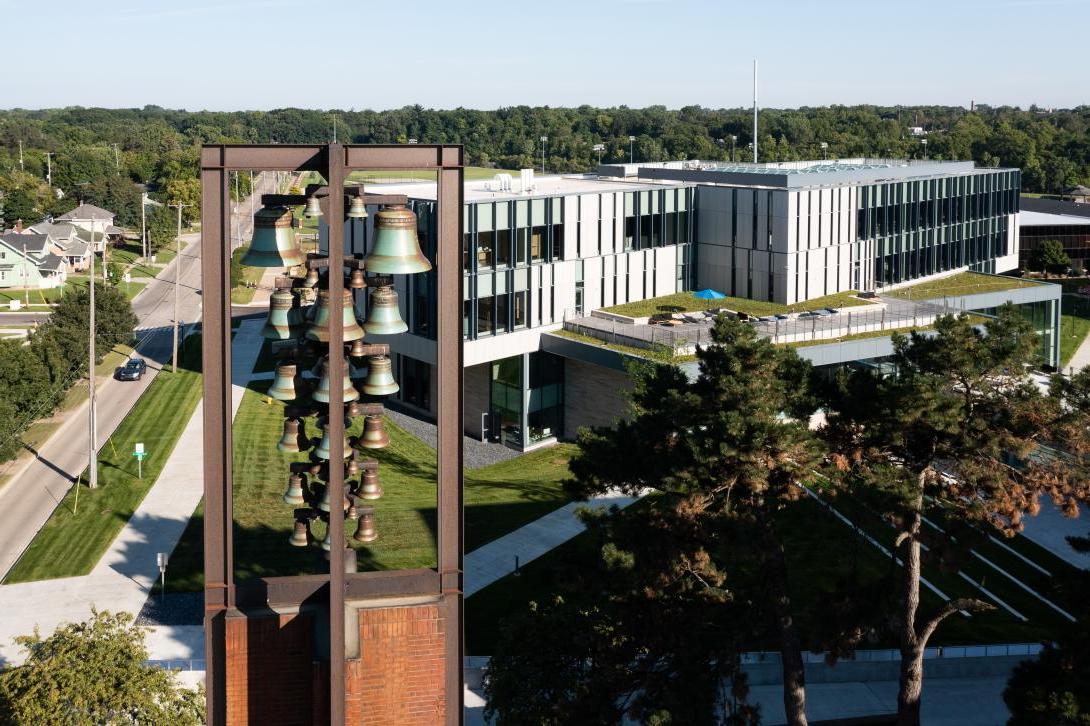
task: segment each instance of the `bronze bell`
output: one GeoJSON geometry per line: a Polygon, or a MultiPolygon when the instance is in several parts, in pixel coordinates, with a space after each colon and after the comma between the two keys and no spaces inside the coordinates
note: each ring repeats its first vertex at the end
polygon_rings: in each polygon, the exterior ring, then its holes
{"type": "Polygon", "coordinates": [[[313,218],[322,216],[320,201],[317,196],[310,196],[306,199],[303,216],[307,218],[313,218]]]}
{"type": "Polygon", "coordinates": [[[400,315],[398,300],[398,296],[392,285],[386,285],[375,288],[370,295],[370,306],[364,326],[365,332],[369,335],[392,335],[406,332],[409,328],[400,315]]]}
{"type": "Polygon", "coordinates": [[[301,330],[297,324],[293,324],[292,312],[294,303],[294,295],[286,290],[276,290],[270,297],[270,307],[266,322],[261,331],[262,337],[272,340],[290,340],[298,337],[301,330]]]}
{"type": "Polygon", "coordinates": [[[432,270],[432,265],[422,253],[417,236],[417,222],[416,215],[402,204],[387,206],[375,214],[374,234],[371,249],[365,259],[366,270],[379,274],[411,274],[432,270]]]}
{"type": "Polygon", "coordinates": [[[357,446],[362,449],[377,449],[386,448],[390,442],[389,436],[385,429],[383,416],[377,415],[367,415],[364,420],[364,426],[363,431],[357,441],[357,446]]]}
{"type": "MultiPolygon", "coordinates": [[[[328,461],[330,458],[330,448],[331,440],[329,434],[329,426],[326,424],[322,426],[323,436],[319,444],[314,453],[317,458],[328,461]]],[[[344,457],[351,455],[351,448],[346,442],[344,448],[344,457]]]]}
{"type": "Polygon", "coordinates": [[[320,280],[319,272],[317,268],[309,268],[303,282],[303,285],[311,288],[317,286],[320,280]]]}
{"type": "Polygon", "coordinates": [[[360,470],[359,464],[354,454],[353,454],[346,465],[345,476],[348,477],[354,477],[359,474],[360,470]]]}
{"type": "Polygon", "coordinates": [[[377,468],[372,467],[368,469],[364,470],[360,488],[360,498],[366,500],[378,500],[384,493],[380,482],[377,468]]]}
{"type": "MultiPolygon", "coordinates": [[[[346,404],[345,411],[346,421],[351,422],[351,420],[360,415],[361,411],[361,407],[358,401],[353,401],[346,404]]],[[[352,423],[347,423],[346,427],[350,428],[352,423]]]]}
{"type": "Polygon", "coordinates": [[[287,418],[284,422],[282,437],[277,445],[277,450],[283,453],[298,453],[301,449],[299,444],[300,436],[300,423],[297,419],[287,418]]]}
{"type": "Polygon", "coordinates": [[[392,363],[389,357],[385,355],[373,355],[368,358],[369,365],[367,374],[362,387],[362,392],[368,395],[379,396],[390,395],[398,392],[399,388],[392,374],[392,363]]]}
{"type": "Polygon", "coordinates": [[[331,524],[327,522],[326,534],[321,544],[322,549],[328,552],[331,550],[331,528],[332,530],[331,524]]]}
{"type": "MultiPolygon", "coordinates": [[[[330,401],[330,381],[328,373],[328,360],[324,359],[320,362],[321,368],[321,377],[317,387],[311,395],[312,399],[319,402],[328,404],[330,401]]],[[[353,385],[346,369],[343,379],[342,399],[345,403],[357,400],[359,397],[359,393],[353,385]]]]}
{"type": "Polygon", "coordinates": [[[362,338],[360,338],[352,342],[348,352],[349,357],[359,358],[365,356],[365,344],[362,338]]]}
{"type": "Polygon", "coordinates": [[[348,282],[348,287],[352,289],[362,289],[366,287],[366,283],[363,270],[358,268],[352,270],[348,282]]]}
{"type": "Polygon", "coordinates": [[[254,215],[254,229],[250,247],[240,260],[242,265],[257,267],[289,267],[304,264],[305,258],[296,241],[292,227],[292,213],[288,208],[281,206],[264,207],[254,215]]]}
{"type": "Polygon", "coordinates": [[[353,196],[350,202],[346,215],[350,219],[365,219],[368,215],[363,197],[359,196],[353,196]]]}
{"type": "Polygon", "coordinates": [[[346,518],[350,520],[357,520],[359,515],[357,506],[354,498],[349,500],[349,504],[346,510],[346,518]]]}
{"type": "Polygon", "coordinates": [[[288,488],[283,496],[283,500],[286,504],[293,505],[301,505],[305,503],[305,499],[303,487],[303,478],[297,474],[292,474],[289,478],[288,488]]]}
{"type": "Polygon", "coordinates": [[[297,374],[297,364],[285,362],[276,366],[274,382],[268,391],[268,395],[275,400],[288,401],[294,400],[297,396],[297,391],[295,385],[295,378],[297,374]]]}
{"type": "Polygon", "coordinates": [[[302,517],[297,517],[294,522],[294,529],[289,541],[292,546],[301,547],[307,547],[313,540],[310,528],[310,522],[308,518],[302,517]]]}
{"type": "MultiPolygon", "coordinates": [[[[329,342],[330,294],[328,290],[319,290],[318,295],[317,307],[314,314],[314,318],[306,332],[306,338],[324,343],[329,342]]],[[[364,332],[355,317],[351,293],[349,290],[344,290],[342,300],[343,341],[351,341],[364,337],[364,332]]]]}
{"type": "Polygon", "coordinates": [[[358,506],[358,522],[356,531],[352,538],[356,541],[363,543],[371,542],[377,539],[377,533],[375,528],[374,511],[374,507],[370,505],[358,506]]]}

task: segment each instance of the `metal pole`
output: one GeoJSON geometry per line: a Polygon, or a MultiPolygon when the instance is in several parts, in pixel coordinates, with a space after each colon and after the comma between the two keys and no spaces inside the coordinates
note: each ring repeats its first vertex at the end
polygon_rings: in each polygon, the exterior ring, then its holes
{"type": "Polygon", "coordinates": [[[19,143],[19,158],[20,170],[24,171],[23,145],[23,141],[19,139],[18,145],[19,143]]]}
{"type": "Polygon", "coordinates": [[[176,207],[178,211],[177,218],[177,228],[176,245],[175,274],[173,317],[172,372],[176,372],[177,368],[179,327],[179,295],[181,270],[182,262],[180,241],[182,209],[188,205],[179,203],[174,205],[167,205],[176,207]]]}
{"type": "Polygon", "coordinates": [[[46,152],[47,160],[47,174],[46,178],[47,182],[47,185],[51,187],[51,156],[54,155],[54,152],[46,152]]]}
{"type": "Polygon", "coordinates": [[[147,239],[146,214],[147,192],[145,191],[141,193],[141,241],[142,257],[146,260],[148,256],[147,251],[147,239]]]}
{"type": "Polygon", "coordinates": [[[89,472],[88,487],[95,490],[98,484],[97,479],[96,401],[95,378],[95,345],[96,341],[95,318],[95,300],[94,255],[93,244],[96,219],[91,219],[91,229],[92,247],[90,257],[89,290],[89,327],[88,360],[89,425],[89,472]]]}
{"type": "Polygon", "coordinates": [[[235,242],[232,246],[232,251],[241,245],[241,237],[240,220],[238,210],[241,200],[239,188],[239,174],[236,170],[234,174],[235,178],[235,199],[232,208],[235,220],[235,242]]]}
{"type": "Polygon", "coordinates": [[[27,266],[29,262],[29,257],[28,259],[25,242],[23,248],[24,261],[23,262],[23,276],[25,300],[26,307],[29,307],[29,288],[27,276],[27,266]]]}
{"type": "Polygon", "coordinates": [[[757,89],[757,59],[755,58],[753,62],[753,161],[756,165],[758,161],[758,143],[757,139],[758,133],[758,109],[757,102],[758,98],[757,89]]]}

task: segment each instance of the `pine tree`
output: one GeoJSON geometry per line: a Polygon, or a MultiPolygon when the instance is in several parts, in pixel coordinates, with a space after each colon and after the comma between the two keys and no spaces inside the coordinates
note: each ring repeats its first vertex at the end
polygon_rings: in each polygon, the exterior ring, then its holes
{"type": "MultiPolygon", "coordinates": [[[[896,526],[901,584],[898,607],[892,622],[898,634],[902,659],[898,705],[900,725],[919,724],[924,648],[943,620],[960,610],[987,609],[990,605],[970,598],[949,601],[935,613],[920,613],[920,582],[925,536],[921,522],[930,503],[944,507],[954,522],[996,529],[1010,537],[1021,529],[1024,515],[1037,513],[1041,496],[1049,496],[1069,514],[1090,495],[1086,464],[1090,416],[1090,371],[1069,379],[1054,375],[1049,393],[1042,393],[1028,374],[1039,340],[1029,324],[1008,304],[980,331],[968,315],[940,317],[933,335],[914,332],[911,337],[895,336],[892,373],[884,377],[863,370],[840,378],[826,399],[827,425],[821,430],[846,477],[861,483],[881,506],[883,517],[896,526]]],[[[953,548],[950,538],[931,545],[928,556],[940,558],[953,548]]]]}

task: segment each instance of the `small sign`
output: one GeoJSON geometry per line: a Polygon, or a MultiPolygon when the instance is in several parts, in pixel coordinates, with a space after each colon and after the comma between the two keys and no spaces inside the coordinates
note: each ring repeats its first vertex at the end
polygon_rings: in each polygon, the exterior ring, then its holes
{"type": "Polygon", "coordinates": [[[135,444],[133,455],[139,458],[143,458],[146,454],[144,444],[141,442],[135,444]]]}
{"type": "Polygon", "coordinates": [[[126,283],[130,283],[132,278],[130,273],[125,273],[123,276],[123,281],[126,283]]]}

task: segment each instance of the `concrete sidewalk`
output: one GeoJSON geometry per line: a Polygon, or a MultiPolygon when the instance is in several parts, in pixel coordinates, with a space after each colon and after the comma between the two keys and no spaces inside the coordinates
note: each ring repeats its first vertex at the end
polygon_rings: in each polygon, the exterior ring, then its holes
{"type": "MultiPolygon", "coordinates": [[[[0,655],[1,662],[20,662],[23,657],[22,649],[13,643],[14,636],[31,633],[36,627],[47,634],[63,622],[75,622],[87,618],[93,609],[139,613],[158,577],[157,552],[172,552],[203,494],[203,430],[202,407],[198,405],[158,478],[128,522],[89,575],[0,586],[0,655]]],[[[263,341],[259,334],[262,321],[249,320],[242,323],[235,337],[232,376],[233,384],[233,414],[237,410],[263,341]]]]}
{"type": "Polygon", "coordinates": [[[596,497],[586,502],[572,502],[544,516],[465,555],[464,562],[464,594],[467,598],[489,585],[514,571],[516,555],[520,565],[525,565],[584,531],[585,526],[576,515],[576,510],[583,507],[593,509],[614,506],[625,509],[639,498],[626,496],[617,492],[596,497]]]}

